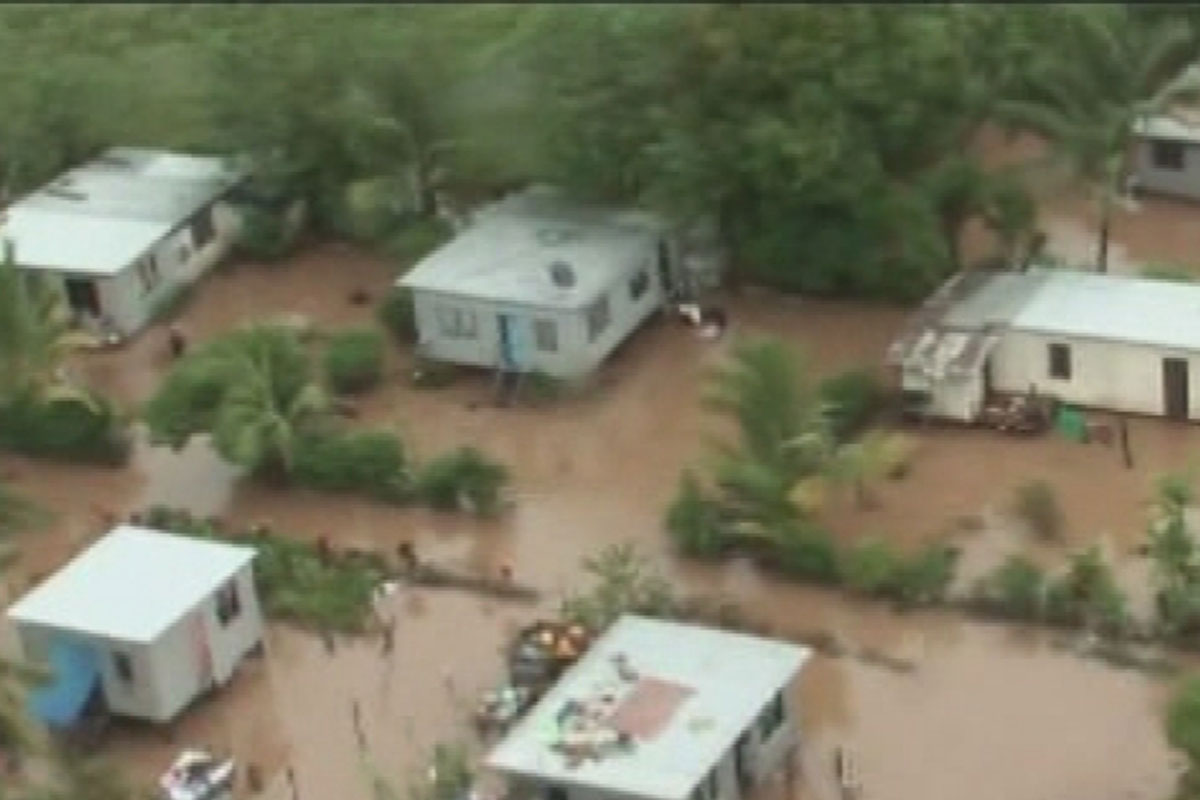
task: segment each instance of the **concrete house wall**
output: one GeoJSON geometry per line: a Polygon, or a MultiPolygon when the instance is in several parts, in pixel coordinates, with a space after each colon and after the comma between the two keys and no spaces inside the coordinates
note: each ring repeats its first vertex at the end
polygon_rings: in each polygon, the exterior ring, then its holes
{"type": "Polygon", "coordinates": [[[221,624],[217,615],[216,595],[210,597],[168,630],[153,646],[151,657],[158,704],[153,718],[158,721],[167,721],[175,716],[200,695],[212,688],[227,683],[241,661],[261,640],[263,627],[260,607],[254,590],[251,567],[247,566],[235,577],[241,608],[241,612],[226,625],[221,624]]]}
{"type": "Polygon", "coordinates": [[[505,314],[511,318],[520,368],[525,371],[538,370],[559,378],[578,377],[593,369],[636,329],[664,300],[663,290],[655,265],[655,251],[648,248],[643,259],[630,264],[604,292],[609,304],[609,323],[593,342],[588,339],[587,308],[573,309],[505,303],[418,289],[413,291],[414,311],[423,353],[430,359],[495,369],[501,362],[500,317],[505,314]],[[475,335],[469,339],[447,336],[440,322],[440,309],[456,309],[473,316],[475,335]],[[538,350],[535,332],[536,320],[549,320],[557,325],[557,351],[538,350]],[[645,292],[635,301],[629,285],[642,269],[646,272],[648,282],[645,292]]]}
{"type": "Polygon", "coordinates": [[[1139,188],[1146,191],[1184,197],[1194,199],[1200,199],[1200,145],[1189,142],[1181,142],[1184,152],[1183,168],[1178,170],[1160,167],[1155,164],[1153,156],[1155,139],[1139,138],[1134,142],[1132,157],[1134,175],[1139,188]]]}
{"type": "Polygon", "coordinates": [[[1200,419],[1200,354],[1110,341],[1045,335],[1027,331],[1007,331],[991,356],[994,388],[999,391],[1022,392],[1031,387],[1070,403],[1132,413],[1164,415],[1163,359],[1171,357],[1187,359],[1189,375],[1189,419],[1200,419]],[[1051,378],[1049,372],[1049,346],[1052,342],[1069,345],[1071,354],[1071,376],[1069,380],[1051,378]]]}
{"type": "Polygon", "coordinates": [[[159,241],[152,250],[157,265],[158,281],[149,291],[145,290],[139,277],[138,262],[129,265],[116,275],[95,278],[102,310],[125,336],[131,335],[149,322],[156,305],[183,286],[196,280],[219,261],[231,248],[239,227],[239,217],[230,205],[220,201],[206,207],[204,213],[211,213],[213,220],[213,238],[197,250],[193,237],[191,220],[159,241]]]}
{"type": "Polygon", "coordinates": [[[197,697],[215,685],[223,685],[231,678],[238,664],[262,639],[263,625],[260,606],[254,588],[251,565],[247,565],[236,577],[242,612],[226,626],[221,625],[216,614],[216,595],[209,597],[193,612],[187,615],[150,644],[124,642],[31,624],[17,623],[17,630],[25,656],[32,661],[45,661],[51,640],[59,636],[86,643],[96,651],[101,667],[101,687],[106,707],[115,714],[162,722],[169,721],[197,697]],[[129,656],[133,679],[127,682],[119,676],[115,665],[115,652],[129,656]],[[199,646],[198,630],[203,630],[211,664],[209,669],[204,668],[199,646]]]}

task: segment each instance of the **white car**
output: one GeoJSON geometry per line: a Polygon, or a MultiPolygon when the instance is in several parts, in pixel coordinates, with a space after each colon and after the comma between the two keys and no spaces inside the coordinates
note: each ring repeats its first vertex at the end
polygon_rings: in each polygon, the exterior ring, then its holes
{"type": "Polygon", "coordinates": [[[185,749],[171,767],[160,779],[161,800],[232,800],[235,766],[233,758],[222,761],[203,751],[185,749]]]}

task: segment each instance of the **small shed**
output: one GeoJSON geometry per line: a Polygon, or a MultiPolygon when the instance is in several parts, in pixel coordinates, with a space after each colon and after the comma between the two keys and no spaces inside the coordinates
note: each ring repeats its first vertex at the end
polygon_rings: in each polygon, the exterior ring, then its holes
{"type": "Polygon", "coordinates": [[[32,713],[52,726],[71,726],[98,693],[107,711],[120,715],[166,723],[198,696],[229,681],[242,659],[261,644],[263,624],[252,575],[253,548],[198,539],[123,525],[111,531],[8,609],[27,659],[51,667],[52,681],[31,695],[32,713]]]}
{"type": "Polygon", "coordinates": [[[507,779],[516,796],[557,800],[599,800],[603,798],[642,798],[658,800],[732,800],[745,796],[790,758],[798,742],[797,711],[791,687],[810,654],[807,648],[759,637],[627,614],[609,628],[487,756],[487,766],[507,779]]]}
{"type": "Polygon", "coordinates": [[[887,362],[899,369],[902,389],[927,395],[930,415],[965,422],[977,420],[988,393],[1020,394],[1034,389],[1038,394],[1086,407],[1188,420],[1200,418],[1200,393],[1191,389],[1191,374],[1200,372],[1200,285],[1060,268],[1035,268],[1025,272],[975,270],[954,277],[926,302],[888,351],[887,362]]]}
{"type": "Polygon", "coordinates": [[[129,336],[150,321],[156,308],[218,261],[231,247],[239,221],[231,206],[223,202],[228,192],[241,182],[246,174],[223,159],[136,148],[112,148],[93,160],[72,169],[0,212],[0,238],[11,245],[17,267],[52,275],[63,293],[67,304],[80,324],[104,335],[129,336]]]}
{"type": "Polygon", "coordinates": [[[1135,135],[1131,159],[1133,184],[1138,190],[1192,199],[1200,199],[1200,119],[1194,111],[1190,114],[1178,112],[1171,115],[1160,115],[1139,120],[1134,127],[1135,135]]]}
{"type": "Polygon", "coordinates": [[[575,202],[553,187],[537,186],[481,209],[454,239],[426,257],[397,282],[412,291],[420,351],[430,359],[510,372],[539,372],[568,379],[588,373],[638,328],[642,322],[682,289],[677,244],[662,223],[649,214],[595,207],[575,202]]]}

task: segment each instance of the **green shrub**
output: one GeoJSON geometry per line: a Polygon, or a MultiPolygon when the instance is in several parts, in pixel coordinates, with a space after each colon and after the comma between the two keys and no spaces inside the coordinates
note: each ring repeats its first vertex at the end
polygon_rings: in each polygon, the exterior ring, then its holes
{"type": "Polygon", "coordinates": [[[828,406],[828,412],[833,434],[840,441],[848,441],[866,428],[881,409],[885,398],[883,387],[875,374],[869,370],[856,369],[847,371],[823,381],[819,388],[819,396],[822,402],[828,406]]]}
{"type": "Polygon", "coordinates": [[[775,566],[785,574],[799,578],[824,583],[835,583],[839,578],[839,558],[833,539],[826,531],[814,527],[788,526],[779,532],[775,548],[775,566]]]}
{"type": "Polygon", "coordinates": [[[1093,547],[1073,556],[1067,572],[1049,585],[1046,596],[1046,618],[1057,624],[1076,626],[1086,625],[1104,634],[1117,635],[1123,632],[1129,623],[1126,599],[1116,584],[1110,567],[1101,557],[1098,549],[1093,547]]]}
{"type": "Polygon", "coordinates": [[[958,554],[957,550],[942,543],[932,543],[925,546],[902,564],[896,579],[895,592],[900,601],[911,604],[929,604],[941,602],[954,576],[954,569],[958,554]]]}
{"type": "Polygon", "coordinates": [[[377,315],[380,321],[391,333],[397,340],[404,344],[414,344],[418,338],[415,315],[415,308],[411,290],[404,287],[394,287],[385,297],[378,309],[377,315]]]}
{"type": "Polygon", "coordinates": [[[1054,488],[1044,480],[1032,480],[1019,486],[1015,492],[1014,511],[1038,537],[1048,540],[1056,539],[1061,535],[1063,526],[1063,515],[1054,488]]]}
{"type": "Polygon", "coordinates": [[[297,484],[322,491],[357,492],[388,502],[400,502],[409,498],[410,483],[403,446],[399,438],[387,431],[354,431],[345,433],[329,432],[305,435],[297,443],[291,476],[297,484]]]}
{"type": "Polygon", "coordinates": [[[401,226],[410,209],[405,208],[406,192],[402,182],[389,176],[363,179],[352,182],[343,189],[333,220],[337,232],[351,239],[367,244],[373,244],[385,241],[391,231],[401,226]]]}
{"type": "Polygon", "coordinates": [[[873,596],[887,596],[895,594],[898,588],[901,572],[904,565],[901,557],[887,540],[877,537],[868,537],[857,542],[845,553],[841,569],[842,576],[847,586],[854,591],[873,596]]]}
{"type": "Polygon", "coordinates": [[[683,473],[676,498],[669,507],[666,516],[666,527],[678,551],[684,555],[701,558],[712,558],[722,555],[728,544],[728,538],[723,528],[716,504],[705,496],[694,474],[690,470],[683,473]]]}
{"type": "Polygon", "coordinates": [[[430,506],[439,510],[469,510],[482,515],[494,513],[500,508],[501,492],[508,480],[508,471],[504,466],[491,460],[473,447],[464,447],[429,461],[420,472],[417,481],[417,495],[430,506]]]}
{"type": "Polygon", "coordinates": [[[330,388],[338,394],[352,394],[366,391],[379,383],[383,369],[383,339],[377,331],[369,329],[356,329],[337,332],[328,341],[324,354],[323,369],[330,388]]]}
{"type": "Polygon", "coordinates": [[[975,591],[976,602],[990,612],[1017,619],[1035,619],[1041,616],[1045,591],[1045,579],[1041,571],[1032,561],[1021,555],[1010,555],[1003,564],[983,579],[975,591]]]}
{"type": "Polygon", "coordinates": [[[387,255],[397,260],[402,266],[406,267],[416,262],[451,238],[453,231],[445,221],[437,217],[430,217],[411,221],[384,243],[383,248],[387,255]]]}
{"type": "Polygon", "coordinates": [[[258,204],[247,204],[238,208],[241,219],[240,231],[236,243],[237,249],[249,257],[264,261],[275,261],[283,258],[291,253],[299,238],[299,226],[290,223],[287,206],[269,207],[258,204]]]}
{"type": "Polygon", "coordinates": [[[31,456],[116,466],[125,463],[130,453],[131,445],[125,421],[104,397],[87,392],[40,398],[28,396],[15,398],[0,410],[0,447],[31,456]]]}

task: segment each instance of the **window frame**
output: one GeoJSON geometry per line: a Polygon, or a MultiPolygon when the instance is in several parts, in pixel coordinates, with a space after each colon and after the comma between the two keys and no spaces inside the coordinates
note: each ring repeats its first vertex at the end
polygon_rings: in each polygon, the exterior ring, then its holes
{"type": "Polygon", "coordinates": [[[228,627],[241,616],[242,606],[238,581],[234,579],[220,588],[215,596],[215,611],[218,622],[223,627],[228,627]]]}
{"type": "Polygon", "coordinates": [[[1051,342],[1047,344],[1048,370],[1048,377],[1055,380],[1071,381],[1073,373],[1073,360],[1070,345],[1060,342],[1051,342]]]}
{"type": "Polygon", "coordinates": [[[586,308],[585,316],[589,343],[595,342],[611,323],[611,307],[608,294],[605,293],[586,308]]]}
{"type": "Polygon", "coordinates": [[[478,338],[478,321],[476,312],[459,305],[440,303],[435,308],[435,315],[437,319],[439,334],[445,338],[459,340],[473,340],[478,338]]]}
{"type": "Polygon", "coordinates": [[[118,679],[124,684],[133,684],[135,672],[133,666],[133,660],[129,654],[118,650],[113,650],[111,653],[113,668],[118,679]]]}
{"type": "Polygon", "coordinates": [[[158,267],[156,255],[153,251],[141,257],[137,262],[136,270],[141,287],[143,296],[150,294],[159,284],[161,277],[158,267]]]}
{"type": "Polygon", "coordinates": [[[786,718],[786,709],[782,690],[779,690],[772,698],[760,713],[756,722],[760,739],[767,740],[781,728],[786,718]]]}
{"type": "Polygon", "coordinates": [[[550,318],[535,318],[533,322],[535,347],[540,352],[555,353],[559,351],[558,321],[550,318]]]}
{"type": "Polygon", "coordinates": [[[650,287],[650,278],[646,268],[642,266],[629,281],[629,287],[630,299],[635,302],[639,301],[647,292],[650,287]]]}
{"type": "Polygon", "coordinates": [[[216,229],[212,206],[207,206],[194,215],[189,224],[189,229],[195,250],[202,249],[216,237],[216,229]]]}
{"type": "Polygon", "coordinates": [[[1156,139],[1151,141],[1151,163],[1155,169],[1176,172],[1183,171],[1186,166],[1186,143],[1177,140],[1167,139],[1156,139]]]}

